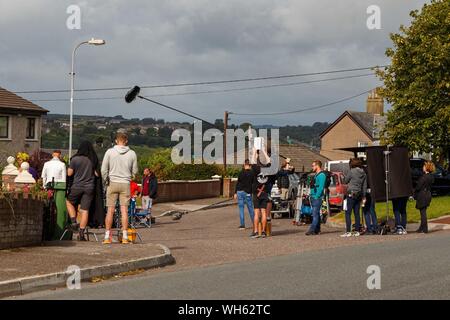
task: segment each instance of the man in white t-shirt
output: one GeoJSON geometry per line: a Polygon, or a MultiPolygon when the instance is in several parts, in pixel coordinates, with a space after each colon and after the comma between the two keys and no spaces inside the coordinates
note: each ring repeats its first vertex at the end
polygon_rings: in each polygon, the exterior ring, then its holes
{"type": "Polygon", "coordinates": [[[52,159],[46,162],[44,165],[41,176],[43,181],[44,186],[53,181],[56,183],[62,182],[65,183],[66,181],[66,168],[65,163],[60,160],[61,155],[61,151],[55,149],[52,154],[52,159]]]}

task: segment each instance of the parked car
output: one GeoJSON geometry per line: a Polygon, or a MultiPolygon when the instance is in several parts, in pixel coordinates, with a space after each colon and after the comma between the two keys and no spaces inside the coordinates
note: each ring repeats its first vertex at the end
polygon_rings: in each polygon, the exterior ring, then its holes
{"type": "MultiPolygon", "coordinates": [[[[435,179],[431,189],[433,195],[446,195],[450,194],[450,172],[438,164],[435,164],[437,170],[433,173],[434,179],[435,179]]],[[[413,186],[415,187],[418,180],[423,174],[423,165],[426,160],[419,158],[411,158],[410,161],[411,172],[412,176],[413,186]]]]}
{"type": "Polygon", "coordinates": [[[344,182],[344,174],[341,172],[332,172],[331,181],[329,189],[329,203],[331,209],[335,209],[341,211],[343,207],[344,198],[347,192],[347,186],[344,182]]]}
{"type": "Polygon", "coordinates": [[[349,164],[350,160],[334,160],[332,161],[328,161],[326,164],[326,170],[333,172],[347,174],[350,169],[349,164]]]}
{"type": "Polygon", "coordinates": [[[288,196],[289,194],[288,200],[281,200],[281,191],[278,186],[276,182],[272,188],[271,194],[272,204],[272,213],[274,218],[281,218],[286,213],[289,217],[294,216],[295,212],[295,202],[297,195],[300,181],[300,177],[296,173],[288,174],[289,180],[289,187],[288,196]]]}

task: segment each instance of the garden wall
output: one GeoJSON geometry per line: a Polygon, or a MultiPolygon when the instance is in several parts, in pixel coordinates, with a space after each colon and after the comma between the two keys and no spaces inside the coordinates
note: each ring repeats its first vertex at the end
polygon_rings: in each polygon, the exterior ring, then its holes
{"type": "Polygon", "coordinates": [[[43,222],[43,205],[42,201],[33,199],[30,197],[25,199],[20,196],[16,199],[0,198],[0,249],[4,249],[11,248],[34,245],[38,245],[42,242],[43,222]]]}
{"type": "Polygon", "coordinates": [[[180,181],[166,181],[158,182],[158,192],[157,203],[166,202],[188,200],[217,197],[221,196],[221,180],[206,180],[184,181],[180,181]]]}

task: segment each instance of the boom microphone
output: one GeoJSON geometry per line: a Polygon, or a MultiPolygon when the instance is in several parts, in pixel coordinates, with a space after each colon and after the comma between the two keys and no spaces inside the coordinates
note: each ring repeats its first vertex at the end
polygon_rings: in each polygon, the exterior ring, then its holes
{"type": "Polygon", "coordinates": [[[135,86],[130,90],[129,90],[125,96],[125,99],[126,103],[130,103],[135,100],[138,95],[139,95],[140,91],[140,87],[139,86],[135,86]]]}

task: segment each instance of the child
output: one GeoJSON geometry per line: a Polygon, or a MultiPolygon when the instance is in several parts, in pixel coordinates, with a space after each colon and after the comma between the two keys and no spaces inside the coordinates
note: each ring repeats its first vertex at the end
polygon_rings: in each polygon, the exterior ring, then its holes
{"type": "Polygon", "coordinates": [[[130,199],[130,209],[131,213],[135,213],[136,207],[136,200],[139,195],[141,191],[140,187],[139,186],[136,182],[132,180],[130,183],[130,199]]]}

